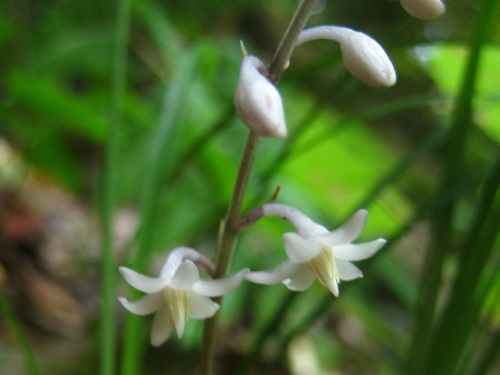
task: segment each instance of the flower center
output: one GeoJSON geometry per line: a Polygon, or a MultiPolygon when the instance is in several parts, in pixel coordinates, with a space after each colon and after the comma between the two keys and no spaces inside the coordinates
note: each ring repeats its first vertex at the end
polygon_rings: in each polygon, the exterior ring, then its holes
{"type": "Polygon", "coordinates": [[[319,254],[310,260],[307,264],[309,268],[314,274],[321,284],[329,288],[333,281],[339,284],[339,273],[335,262],[333,248],[330,246],[323,246],[323,247],[319,254]]]}
{"type": "Polygon", "coordinates": [[[168,317],[170,322],[178,331],[179,337],[182,333],[185,323],[189,320],[190,308],[191,291],[188,289],[177,289],[166,287],[163,292],[166,301],[166,305],[168,310],[168,317]]]}

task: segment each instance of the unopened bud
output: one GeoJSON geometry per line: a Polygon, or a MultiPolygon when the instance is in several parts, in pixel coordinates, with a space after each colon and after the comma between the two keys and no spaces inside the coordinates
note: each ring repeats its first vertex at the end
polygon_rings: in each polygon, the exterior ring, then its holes
{"type": "Polygon", "coordinates": [[[379,43],[367,35],[344,27],[330,26],[319,26],[302,31],[297,41],[296,46],[312,40],[319,39],[328,39],[336,41],[340,44],[344,65],[355,77],[369,85],[377,87],[394,85],[396,81],[396,73],[391,61],[384,50],[379,43]]]}
{"type": "Polygon", "coordinates": [[[445,5],[439,0],[401,0],[401,4],[404,9],[411,15],[417,18],[424,20],[429,20],[434,19],[438,17],[444,13],[445,9],[445,5]]]}
{"type": "Polygon", "coordinates": [[[391,61],[379,43],[367,35],[360,32],[352,31],[346,35],[346,41],[341,43],[341,49],[344,63],[348,70],[355,76],[362,81],[372,86],[391,86],[395,84],[396,80],[396,73],[391,61]]]}
{"type": "Polygon", "coordinates": [[[259,135],[280,138],[286,136],[287,131],[282,101],[280,94],[274,84],[269,81],[265,76],[267,69],[263,62],[254,56],[245,56],[241,65],[239,79],[235,95],[235,105],[237,114],[244,124],[251,130],[259,135]]]}

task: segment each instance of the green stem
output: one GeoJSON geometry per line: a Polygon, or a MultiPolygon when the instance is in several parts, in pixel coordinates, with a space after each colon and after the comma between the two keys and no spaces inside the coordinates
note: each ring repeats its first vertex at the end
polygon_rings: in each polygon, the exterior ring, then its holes
{"type": "MultiPolygon", "coordinates": [[[[258,135],[252,132],[249,136],[240,167],[231,203],[228,210],[225,221],[222,223],[220,241],[217,248],[216,257],[216,270],[215,277],[220,278],[225,276],[229,268],[238,236],[239,231],[236,225],[240,211],[244,193],[248,180],[258,141],[258,135]]],[[[201,361],[201,374],[208,375],[213,373],[213,363],[217,328],[219,320],[219,315],[218,313],[204,323],[203,349],[201,361]]],[[[213,300],[221,306],[222,298],[219,297],[213,300]]]]}
{"type": "Polygon", "coordinates": [[[296,40],[301,32],[304,28],[318,0],[302,0],[295,12],[284,35],[281,40],[279,45],[274,55],[269,67],[269,75],[274,82],[278,82],[281,76],[288,64],[294,49],[296,40]]]}
{"type": "Polygon", "coordinates": [[[111,103],[112,112],[107,137],[105,168],[103,182],[102,213],[101,217],[102,221],[103,242],[102,257],[102,292],[101,327],[100,335],[102,352],[101,369],[101,375],[111,375],[115,373],[115,339],[116,335],[115,318],[115,309],[116,299],[115,295],[116,275],[113,253],[114,242],[113,237],[113,218],[116,202],[117,175],[119,160],[119,134],[121,123],[121,105],[125,88],[126,57],[130,8],[129,0],[118,1],[116,32],[116,41],[114,53],[114,60],[113,83],[111,103]]]}
{"type": "MultiPolygon", "coordinates": [[[[229,269],[239,233],[238,222],[243,198],[247,184],[256,150],[258,135],[252,132],[249,136],[238,174],[231,202],[225,220],[222,224],[220,238],[216,252],[216,278],[224,277],[229,269]]],[[[287,65],[294,48],[295,41],[306,23],[315,5],[318,0],[302,0],[297,9],[278,47],[269,67],[269,75],[275,83],[279,80],[287,65]]],[[[213,364],[217,329],[219,320],[219,312],[204,322],[203,348],[201,362],[201,375],[213,375],[213,364]]],[[[220,305],[222,304],[222,297],[213,300],[220,305]]]]}
{"type": "Polygon", "coordinates": [[[216,255],[216,277],[218,278],[226,276],[231,261],[239,231],[236,225],[239,217],[245,189],[247,185],[257,146],[259,136],[255,133],[251,132],[249,136],[242,160],[232,198],[225,221],[223,224],[221,242],[216,255]]]}

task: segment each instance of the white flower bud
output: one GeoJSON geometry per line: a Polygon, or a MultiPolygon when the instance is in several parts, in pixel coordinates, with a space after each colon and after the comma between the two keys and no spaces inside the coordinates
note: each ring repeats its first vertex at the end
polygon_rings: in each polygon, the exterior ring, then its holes
{"type": "Polygon", "coordinates": [[[444,13],[445,9],[445,5],[439,0],[401,0],[401,4],[404,9],[411,15],[417,18],[424,20],[429,20],[434,19],[438,17],[444,13]]]}
{"type": "Polygon", "coordinates": [[[254,56],[245,56],[241,65],[239,79],[235,95],[235,105],[237,114],[245,125],[254,132],[263,136],[276,137],[280,138],[286,136],[287,131],[282,101],[279,93],[275,86],[263,75],[268,71],[264,63],[254,56]]]}
{"type": "Polygon", "coordinates": [[[380,86],[391,86],[395,84],[396,80],[396,73],[391,61],[379,43],[364,33],[352,31],[346,35],[345,41],[340,44],[344,63],[347,69],[356,77],[369,85],[377,87],[380,86]]]}
{"type": "Polygon", "coordinates": [[[377,87],[394,85],[396,81],[396,73],[391,61],[384,50],[379,43],[367,35],[344,27],[330,26],[319,26],[302,31],[297,41],[296,46],[312,40],[319,39],[328,39],[336,41],[340,44],[344,65],[355,77],[369,85],[377,87]]]}

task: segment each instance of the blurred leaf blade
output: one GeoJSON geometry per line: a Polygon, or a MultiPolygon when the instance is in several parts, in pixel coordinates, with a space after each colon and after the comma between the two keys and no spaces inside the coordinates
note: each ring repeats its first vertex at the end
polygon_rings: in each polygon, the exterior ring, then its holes
{"type": "MultiPolygon", "coordinates": [[[[471,126],[472,104],[477,81],[481,52],[489,34],[491,25],[493,21],[497,0],[484,0],[476,16],[475,27],[470,42],[467,64],[462,75],[462,80],[451,117],[451,122],[439,190],[445,191],[451,188],[461,176],[465,155],[467,135],[471,126]]],[[[420,298],[413,340],[413,347],[410,362],[410,368],[413,373],[418,374],[432,363],[425,359],[431,349],[428,345],[434,320],[439,289],[442,279],[442,267],[447,254],[447,249],[451,249],[453,215],[457,202],[453,200],[433,218],[434,224],[432,241],[425,261],[420,290],[420,298]]]]}
{"type": "Polygon", "coordinates": [[[58,87],[55,82],[47,78],[31,77],[17,73],[8,77],[8,87],[14,96],[18,104],[35,113],[43,114],[61,129],[78,133],[90,140],[94,142],[103,142],[107,131],[105,117],[96,113],[93,107],[95,103],[90,103],[58,87]]]}
{"type": "MultiPolygon", "coordinates": [[[[141,206],[141,221],[137,236],[136,247],[132,256],[131,267],[140,272],[145,270],[148,254],[151,250],[152,231],[157,207],[156,197],[163,184],[167,183],[164,179],[164,162],[171,163],[171,156],[176,144],[176,136],[182,123],[182,112],[185,108],[182,100],[188,93],[193,80],[196,75],[196,69],[199,63],[200,55],[198,50],[193,51],[185,51],[182,57],[182,61],[177,65],[178,73],[165,91],[164,100],[156,129],[153,135],[151,151],[146,163],[146,174],[141,206]]],[[[139,373],[140,363],[144,349],[144,338],[142,327],[143,323],[140,317],[129,314],[126,318],[123,362],[123,373],[129,375],[139,373]]]]}

